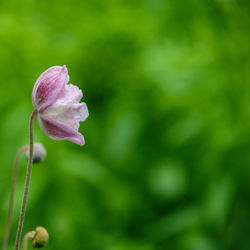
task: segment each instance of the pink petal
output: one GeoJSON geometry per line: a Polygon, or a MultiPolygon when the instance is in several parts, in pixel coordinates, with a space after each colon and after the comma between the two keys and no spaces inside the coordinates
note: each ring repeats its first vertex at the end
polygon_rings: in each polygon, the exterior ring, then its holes
{"type": "Polygon", "coordinates": [[[57,101],[41,113],[43,115],[47,117],[67,125],[77,130],[79,127],[79,122],[82,121],[86,120],[89,114],[88,112],[87,105],[84,103],[79,103],[65,104],[57,101]]]}
{"type": "Polygon", "coordinates": [[[66,104],[79,103],[83,95],[81,90],[76,86],[71,84],[67,84],[69,85],[66,85],[64,90],[61,93],[57,100],[59,102],[63,104],[66,104]]]}
{"type": "Polygon", "coordinates": [[[62,66],[54,66],[44,71],[37,80],[35,85],[33,89],[32,97],[32,101],[35,108],[40,112],[44,110],[55,102],[59,96],[60,96],[69,80],[68,72],[66,66],[60,67],[62,66]]]}
{"type": "Polygon", "coordinates": [[[68,125],[52,119],[43,115],[39,114],[38,119],[40,126],[42,130],[46,135],[52,139],[57,140],[68,140],[79,145],[84,145],[84,137],[75,129],[68,125]]]}

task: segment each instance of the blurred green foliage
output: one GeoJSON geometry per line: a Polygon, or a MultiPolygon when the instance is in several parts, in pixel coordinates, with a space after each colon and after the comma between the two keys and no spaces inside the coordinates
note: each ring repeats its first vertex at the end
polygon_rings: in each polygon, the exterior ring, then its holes
{"type": "MultiPolygon", "coordinates": [[[[58,0],[48,1],[22,0],[1,0],[0,5],[0,112],[1,118],[0,129],[1,163],[0,186],[0,234],[1,240],[6,219],[14,156],[20,146],[28,142],[28,119],[32,111],[31,94],[36,78],[49,66],[67,64],[72,83],[81,87],[90,113],[88,120],[81,125],[80,130],[85,136],[86,146],[80,147],[69,142],[53,141],[43,134],[36,123],[35,128],[35,140],[43,143],[47,149],[48,155],[45,162],[34,166],[27,213],[23,232],[32,231],[38,224],[46,227],[50,234],[50,242],[46,249],[99,250],[199,250],[250,249],[250,80],[249,68],[250,64],[250,2],[246,0],[125,0],[58,0]]],[[[9,250],[13,248],[25,177],[25,162],[24,157],[21,162],[9,250]]]]}

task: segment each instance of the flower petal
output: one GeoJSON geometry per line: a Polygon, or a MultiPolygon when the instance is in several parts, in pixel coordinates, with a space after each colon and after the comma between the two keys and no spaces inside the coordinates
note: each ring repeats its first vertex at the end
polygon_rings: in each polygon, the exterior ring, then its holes
{"type": "Polygon", "coordinates": [[[84,145],[84,138],[81,133],[80,133],[75,129],[68,125],[56,120],[50,118],[44,115],[40,114],[39,113],[38,119],[40,126],[42,130],[46,135],[52,139],[57,140],[68,140],[79,145],[84,145]]]}
{"type": "Polygon", "coordinates": [[[55,102],[55,103],[51,105],[51,106],[41,113],[43,115],[47,117],[67,125],[77,130],[79,127],[79,122],[82,121],[86,120],[89,114],[88,111],[86,103],[63,104],[59,102],[55,102]]]}
{"type": "Polygon", "coordinates": [[[61,94],[63,91],[66,85],[69,80],[68,72],[66,66],[60,67],[62,66],[53,66],[41,74],[36,83],[33,89],[32,97],[32,101],[35,108],[40,112],[42,111],[54,103],[61,94]]]}
{"type": "Polygon", "coordinates": [[[61,93],[57,100],[58,103],[65,104],[79,103],[83,95],[81,90],[76,86],[71,84],[69,84],[65,86],[65,88],[61,93]]]}

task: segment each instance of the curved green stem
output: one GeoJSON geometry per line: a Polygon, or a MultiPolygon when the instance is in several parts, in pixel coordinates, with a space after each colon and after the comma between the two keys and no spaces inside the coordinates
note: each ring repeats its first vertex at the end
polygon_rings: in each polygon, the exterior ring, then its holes
{"type": "Polygon", "coordinates": [[[23,146],[18,150],[15,161],[13,175],[12,180],[11,195],[10,193],[9,207],[7,221],[4,234],[3,242],[2,246],[2,250],[6,250],[6,249],[8,242],[9,235],[11,223],[12,218],[14,201],[16,186],[18,171],[20,156],[21,158],[22,153],[29,149],[29,147],[30,146],[26,145],[24,146],[23,146]]]}
{"type": "Polygon", "coordinates": [[[26,233],[23,239],[22,246],[22,250],[27,250],[28,246],[28,241],[34,237],[36,233],[35,231],[31,231],[31,232],[26,233]]]}
{"type": "Polygon", "coordinates": [[[28,195],[29,187],[31,176],[32,169],[33,153],[33,127],[34,119],[37,113],[37,110],[34,110],[30,118],[29,125],[29,135],[30,139],[29,150],[29,158],[26,176],[25,187],[22,205],[21,212],[20,214],[18,228],[16,238],[15,246],[15,250],[17,250],[19,249],[20,241],[22,230],[24,219],[26,208],[27,201],[28,195]]]}

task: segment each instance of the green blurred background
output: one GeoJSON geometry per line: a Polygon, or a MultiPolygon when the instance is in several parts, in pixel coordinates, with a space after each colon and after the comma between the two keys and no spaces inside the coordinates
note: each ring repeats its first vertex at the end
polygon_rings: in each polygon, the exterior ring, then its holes
{"type": "MultiPolygon", "coordinates": [[[[40,0],[1,0],[0,5],[0,144],[1,148],[0,193],[0,231],[1,243],[6,219],[14,157],[19,147],[28,142],[28,120],[32,111],[31,92],[36,79],[47,68],[54,65],[67,65],[72,83],[83,89],[84,95],[83,100],[87,103],[90,115],[86,122],[81,124],[80,131],[85,135],[86,145],[81,147],[66,141],[53,141],[44,135],[35,122],[35,140],[43,143],[49,152],[45,162],[34,166],[27,212],[23,232],[32,231],[38,224],[46,227],[51,235],[48,250],[199,250],[250,249],[250,73],[250,2],[246,0],[125,0],[121,1],[109,0],[40,0]]],[[[21,162],[9,250],[13,249],[24,184],[26,162],[23,156],[21,162]]]]}

